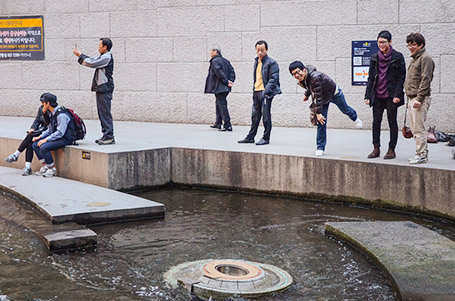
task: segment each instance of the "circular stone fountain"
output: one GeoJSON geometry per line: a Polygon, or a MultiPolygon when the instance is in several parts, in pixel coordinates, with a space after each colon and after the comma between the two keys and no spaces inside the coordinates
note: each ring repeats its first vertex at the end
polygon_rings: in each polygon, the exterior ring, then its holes
{"type": "Polygon", "coordinates": [[[253,297],[257,297],[270,294],[285,289],[292,284],[292,278],[286,271],[271,265],[249,261],[228,259],[222,260],[207,259],[196,261],[183,263],[170,269],[165,275],[165,281],[173,288],[181,286],[199,298],[205,300],[212,298],[227,298],[231,296],[253,297]]]}

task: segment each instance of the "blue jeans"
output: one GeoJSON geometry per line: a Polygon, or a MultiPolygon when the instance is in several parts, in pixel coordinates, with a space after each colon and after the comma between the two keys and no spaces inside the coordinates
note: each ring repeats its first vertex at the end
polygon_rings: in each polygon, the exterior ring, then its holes
{"type": "Polygon", "coordinates": [[[319,150],[324,150],[327,142],[327,137],[326,132],[328,119],[327,119],[329,104],[331,102],[337,105],[340,111],[348,116],[354,122],[357,118],[357,114],[355,110],[347,104],[343,93],[341,89],[339,89],[337,94],[333,96],[330,102],[326,104],[322,106],[322,115],[326,118],[324,126],[318,122],[317,127],[317,138],[316,136],[317,148],[319,150]]]}
{"type": "Polygon", "coordinates": [[[44,158],[46,164],[52,164],[54,161],[52,156],[51,151],[54,150],[64,147],[65,145],[69,145],[73,143],[71,141],[67,141],[64,139],[60,139],[53,141],[49,141],[39,146],[37,144],[40,140],[35,142],[32,147],[36,154],[39,160],[41,160],[44,158]]]}

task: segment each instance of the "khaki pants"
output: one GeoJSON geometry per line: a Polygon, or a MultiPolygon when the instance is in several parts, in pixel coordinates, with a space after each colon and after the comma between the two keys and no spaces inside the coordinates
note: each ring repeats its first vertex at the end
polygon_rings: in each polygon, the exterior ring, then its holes
{"type": "Polygon", "coordinates": [[[425,127],[425,123],[427,116],[428,111],[431,104],[431,96],[426,96],[420,108],[413,108],[414,103],[416,102],[416,98],[409,99],[409,107],[410,127],[415,139],[416,147],[416,155],[426,158],[428,156],[427,131],[425,127]]]}

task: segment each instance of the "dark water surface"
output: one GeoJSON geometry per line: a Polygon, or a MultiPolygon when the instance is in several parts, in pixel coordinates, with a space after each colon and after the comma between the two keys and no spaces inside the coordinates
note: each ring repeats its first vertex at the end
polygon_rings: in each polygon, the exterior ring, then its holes
{"type": "Polygon", "coordinates": [[[294,277],[294,284],[287,291],[259,300],[395,300],[396,296],[387,278],[362,255],[348,247],[324,236],[324,223],[328,221],[411,220],[428,227],[454,240],[455,230],[454,225],[424,220],[393,213],[326,203],[309,202],[282,197],[247,195],[235,193],[188,189],[166,189],[137,193],[136,195],[164,203],[167,209],[165,219],[96,226],[90,227],[100,236],[96,251],[78,252],[49,255],[39,238],[22,226],[24,221],[40,223],[44,218],[4,196],[0,196],[0,295],[7,295],[13,300],[191,300],[186,292],[168,289],[163,281],[163,275],[170,267],[184,262],[205,259],[242,259],[275,265],[289,272],[294,277]]]}

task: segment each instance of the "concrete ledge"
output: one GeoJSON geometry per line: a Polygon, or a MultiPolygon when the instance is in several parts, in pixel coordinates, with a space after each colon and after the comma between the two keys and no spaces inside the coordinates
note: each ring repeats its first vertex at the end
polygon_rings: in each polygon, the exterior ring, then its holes
{"type": "Polygon", "coordinates": [[[455,242],[426,228],[411,222],[330,222],[325,225],[325,234],[346,242],[364,253],[384,269],[391,279],[394,286],[400,294],[402,300],[455,300],[455,294],[455,247],[455,242]]]}
{"type": "Polygon", "coordinates": [[[70,180],[59,177],[55,177],[50,179],[35,175],[24,177],[19,176],[16,169],[0,167],[0,189],[5,190],[13,194],[18,194],[21,199],[26,201],[35,208],[49,218],[52,223],[59,223],[74,222],[80,224],[90,224],[102,222],[113,222],[122,220],[152,218],[163,218],[165,209],[163,204],[155,202],[131,195],[93,185],[70,180]]]}

